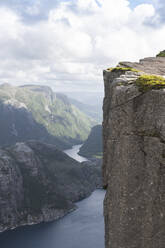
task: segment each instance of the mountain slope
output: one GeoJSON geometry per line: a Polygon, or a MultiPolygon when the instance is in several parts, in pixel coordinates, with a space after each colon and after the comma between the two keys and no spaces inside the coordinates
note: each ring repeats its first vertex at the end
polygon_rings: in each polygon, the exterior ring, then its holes
{"type": "Polygon", "coordinates": [[[84,143],[80,149],[79,154],[83,156],[91,158],[94,157],[102,157],[102,125],[98,125],[93,127],[89,135],[87,140],[84,143]]]}
{"type": "Polygon", "coordinates": [[[92,120],[79,110],[72,104],[71,104],[66,96],[59,94],[55,94],[49,87],[43,86],[38,86],[30,85],[18,87],[13,87],[7,84],[5,84],[0,86],[0,115],[2,118],[0,122],[1,133],[0,134],[0,145],[6,145],[13,144],[16,142],[32,139],[40,140],[49,143],[56,144],[59,148],[64,149],[69,147],[74,144],[83,142],[87,137],[90,131],[92,124],[92,120]]]}
{"type": "Polygon", "coordinates": [[[74,203],[88,196],[92,191],[98,187],[101,187],[101,166],[100,168],[93,166],[80,164],[80,163],[69,157],[64,153],[56,149],[55,146],[37,142],[30,141],[25,143],[17,143],[13,146],[4,149],[0,149],[0,228],[0,232],[8,229],[27,224],[35,224],[44,221],[51,221],[59,218],[76,208],[74,203]]]}
{"type": "Polygon", "coordinates": [[[97,105],[93,105],[85,104],[75,99],[71,98],[69,98],[69,101],[74,105],[81,111],[90,117],[94,119],[97,123],[101,123],[102,121],[102,105],[101,103],[97,105]]]}

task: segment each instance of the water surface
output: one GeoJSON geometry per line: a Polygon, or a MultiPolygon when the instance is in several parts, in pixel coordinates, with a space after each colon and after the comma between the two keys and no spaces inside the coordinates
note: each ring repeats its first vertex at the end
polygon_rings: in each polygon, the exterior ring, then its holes
{"type": "Polygon", "coordinates": [[[88,160],[88,159],[79,155],[78,154],[79,150],[82,145],[83,144],[79,145],[76,145],[71,148],[72,149],[64,150],[64,151],[67,155],[73,158],[79,162],[89,161],[88,160]]]}
{"type": "MultiPolygon", "coordinates": [[[[104,230],[103,207],[103,199],[105,194],[105,190],[96,190],[91,196],[77,203],[78,209],[59,220],[49,223],[44,223],[36,225],[30,226],[21,227],[11,231],[7,231],[1,234],[0,235],[0,248],[104,248],[104,230]]],[[[64,152],[68,154],[68,155],[82,162],[88,160],[76,154],[77,153],[81,145],[75,146],[71,149],[64,152]]]]}
{"type": "Polygon", "coordinates": [[[79,208],[75,211],[71,213],[63,218],[57,221],[50,223],[31,226],[21,227],[11,231],[5,232],[2,234],[0,234],[0,247],[3,248],[104,248],[104,224],[102,212],[102,204],[104,196],[104,190],[96,190],[90,197],[82,201],[77,204],[79,208]]]}

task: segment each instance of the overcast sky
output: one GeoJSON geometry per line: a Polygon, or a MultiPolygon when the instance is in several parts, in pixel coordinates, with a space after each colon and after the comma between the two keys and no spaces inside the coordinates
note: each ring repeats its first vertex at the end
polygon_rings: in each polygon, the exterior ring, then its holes
{"type": "Polygon", "coordinates": [[[102,90],[103,86],[102,77],[102,69],[113,66],[118,62],[124,60],[136,61],[141,58],[149,56],[154,56],[161,50],[165,50],[165,1],[161,0],[66,0],[4,0],[0,2],[0,83],[6,82],[18,85],[28,83],[46,84],[52,87],[55,91],[97,91],[102,90]]]}

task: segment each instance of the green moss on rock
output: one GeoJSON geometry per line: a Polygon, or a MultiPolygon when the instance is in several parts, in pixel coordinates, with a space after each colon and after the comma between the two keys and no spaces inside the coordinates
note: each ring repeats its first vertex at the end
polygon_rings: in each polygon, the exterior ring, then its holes
{"type": "Polygon", "coordinates": [[[113,68],[109,68],[106,70],[113,72],[122,71],[126,71],[139,72],[138,70],[130,67],[111,67],[113,68]]]}
{"type": "Polygon", "coordinates": [[[165,50],[161,51],[158,55],[157,53],[156,57],[165,57],[165,50]]]}
{"type": "Polygon", "coordinates": [[[150,75],[141,75],[135,82],[135,84],[140,88],[138,89],[142,92],[145,92],[152,89],[158,89],[165,88],[165,78],[161,77],[162,76],[150,75]]]}

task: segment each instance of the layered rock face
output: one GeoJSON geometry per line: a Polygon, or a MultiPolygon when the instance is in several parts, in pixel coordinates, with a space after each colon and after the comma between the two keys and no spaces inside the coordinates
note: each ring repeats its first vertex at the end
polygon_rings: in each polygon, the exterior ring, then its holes
{"type": "Polygon", "coordinates": [[[101,168],[89,165],[84,165],[79,163],[62,152],[57,150],[55,146],[33,141],[30,141],[26,143],[18,143],[12,147],[0,149],[0,232],[9,229],[14,228],[21,225],[34,224],[46,221],[51,221],[59,218],[63,216],[76,208],[75,202],[84,198],[91,194],[94,189],[101,186],[101,168]]]}
{"type": "Polygon", "coordinates": [[[136,83],[138,78],[145,73],[156,74],[161,71],[159,74],[165,75],[165,58],[149,58],[137,63],[131,63],[125,62],[120,64],[120,66],[131,66],[143,70],[143,72],[137,72],[130,69],[126,70],[121,69],[104,71],[105,90],[103,132],[104,144],[103,167],[104,185],[107,189],[104,205],[106,248],[165,248],[165,90],[163,87],[157,88],[152,87],[144,91],[138,87],[136,83]],[[162,65],[160,69],[159,62],[162,65]]]}

